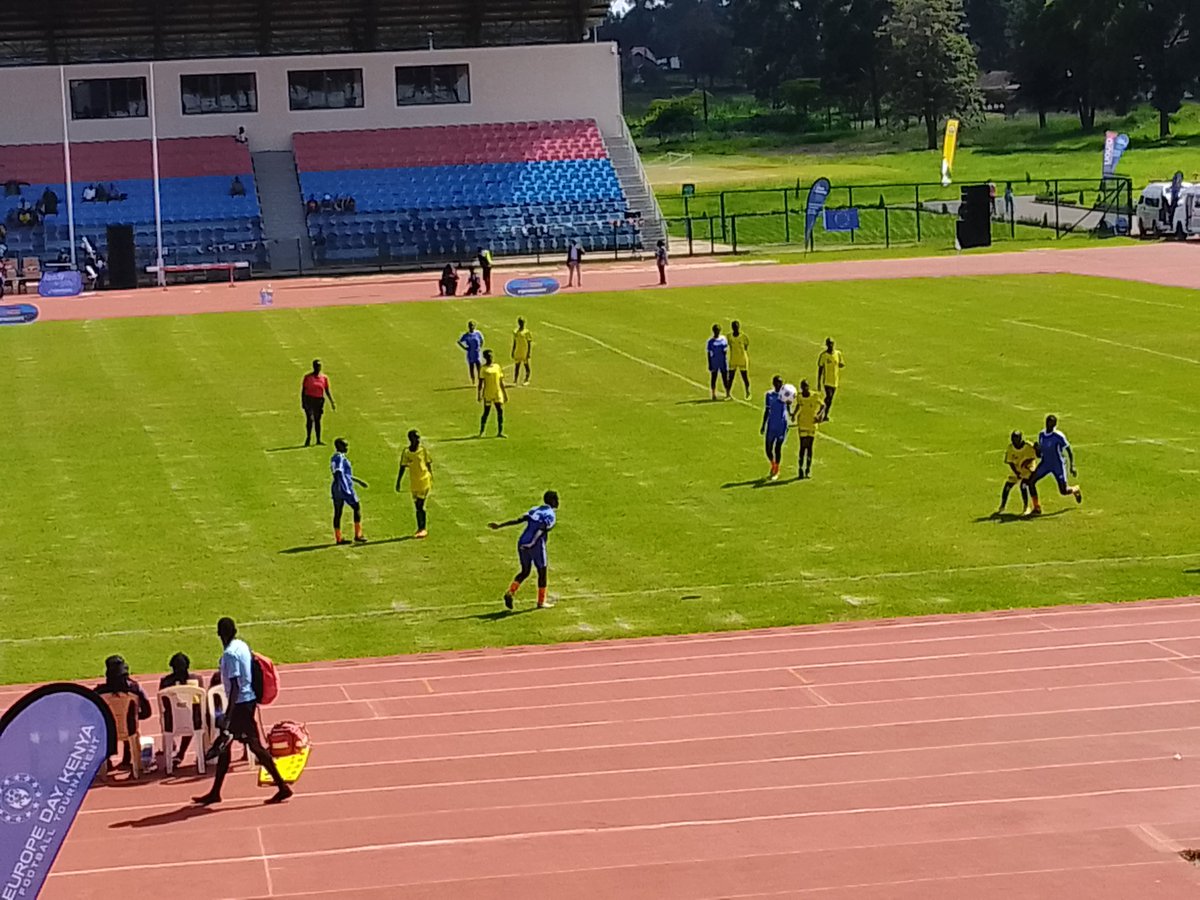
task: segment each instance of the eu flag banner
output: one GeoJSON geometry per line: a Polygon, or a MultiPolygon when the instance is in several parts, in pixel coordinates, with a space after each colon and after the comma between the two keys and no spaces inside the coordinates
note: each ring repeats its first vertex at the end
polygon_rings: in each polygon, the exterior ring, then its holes
{"type": "Polygon", "coordinates": [[[51,684],[36,689],[20,699],[0,717],[0,900],[32,900],[37,897],[88,790],[109,755],[115,753],[115,728],[111,714],[99,696],[90,690],[73,684],[51,684]]]}
{"type": "Polygon", "coordinates": [[[823,209],[831,189],[831,184],[827,178],[822,177],[815,180],[809,190],[807,203],[805,225],[805,233],[806,243],[811,243],[812,235],[817,219],[823,209]]]}
{"type": "Polygon", "coordinates": [[[859,229],[859,208],[840,208],[836,209],[826,208],[824,212],[824,227],[827,232],[851,232],[859,229]]]}
{"type": "Polygon", "coordinates": [[[1102,173],[1102,178],[1109,178],[1113,176],[1121,157],[1129,145],[1130,141],[1128,134],[1107,131],[1105,137],[1102,173]]]}

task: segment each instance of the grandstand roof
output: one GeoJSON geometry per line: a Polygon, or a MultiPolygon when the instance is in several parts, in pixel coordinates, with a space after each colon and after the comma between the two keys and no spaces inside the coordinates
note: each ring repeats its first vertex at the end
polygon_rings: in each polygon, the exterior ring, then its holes
{"type": "Polygon", "coordinates": [[[431,35],[437,48],[449,48],[577,41],[606,14],[608,0],[29,0],[8,14],[0,31],[0,65],[64,64],[132,60],[362,52],[427,48],[431,35]]]}

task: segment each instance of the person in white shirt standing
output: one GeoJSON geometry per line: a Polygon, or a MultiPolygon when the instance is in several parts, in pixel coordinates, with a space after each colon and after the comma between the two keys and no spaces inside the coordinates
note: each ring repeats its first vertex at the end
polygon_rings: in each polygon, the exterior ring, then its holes
{"type": "Polygon", "coordinates": [[[224,648],[219,664],[220,674],[229,702],[223,730],[209,753],[217,756],[217,766],[213,784],[209,792],[193,799],[198,805],[211,805],[221,801],[221,790],[230,765],[232,742],[238,740],[245,744],[250,751],[272,778],[277,790],[265,803],[272,804],[282,803],[293,795],[293,790],[283,779],[273,758],[262,742],[256,719],[256,710],[258,701],[253,684],[253,661],[250,647],[238,637],[235,622],[230,617],[222,617],[217,624],[217,632],[224,648]]]}

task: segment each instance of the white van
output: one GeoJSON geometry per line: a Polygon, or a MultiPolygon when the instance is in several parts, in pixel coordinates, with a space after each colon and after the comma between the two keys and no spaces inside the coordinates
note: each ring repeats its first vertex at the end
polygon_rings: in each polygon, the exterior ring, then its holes
{"type": "Polygon", "coordinates": [[[1171,210],[1171,196],[1172,186],[1170,182],[1158,182],[1146,187],[1139,198],[1136,209],[1140,234],[1144,236],[1171,235],[1181,239],[1200,234],[1200,187],[1187,182],[1181,185],[1178,202],[1172,217],[1171,210]]]}

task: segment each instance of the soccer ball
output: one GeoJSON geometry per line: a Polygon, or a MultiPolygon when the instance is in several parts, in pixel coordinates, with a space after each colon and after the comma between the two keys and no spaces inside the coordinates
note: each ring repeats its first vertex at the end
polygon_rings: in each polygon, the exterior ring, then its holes
{"type": "Polygon", "coordinates": [[[783,386],[781,390],[781,396],[784,401],[790,403],[796,398],[797,390],[795,386],[789,383],[783,386]]]}

